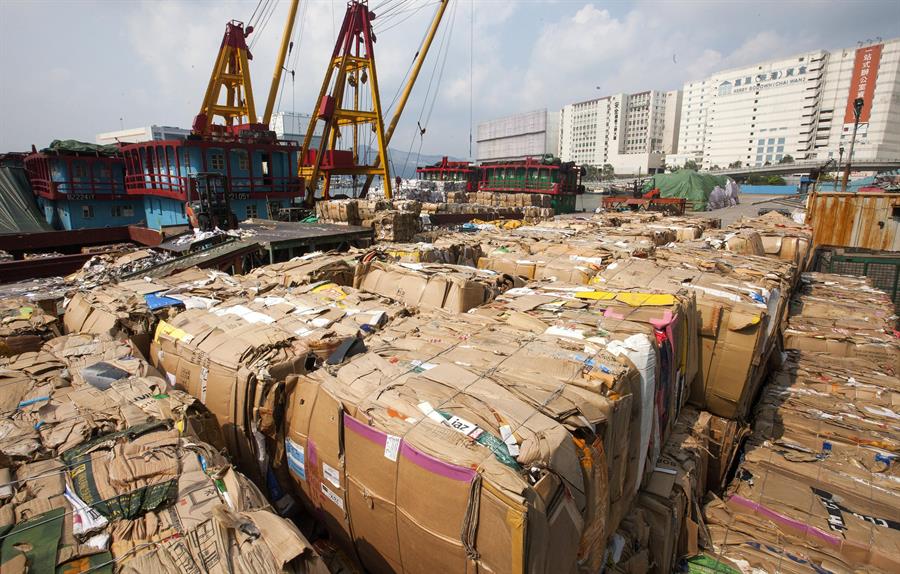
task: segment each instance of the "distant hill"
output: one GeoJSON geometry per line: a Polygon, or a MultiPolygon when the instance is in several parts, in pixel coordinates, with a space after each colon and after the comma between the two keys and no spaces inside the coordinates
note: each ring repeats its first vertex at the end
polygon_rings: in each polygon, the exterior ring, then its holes
{"type": "MultiPolygon", "coordinates": [[[[418,156],[418,162],[415,150],[410,153],[409,150],[403,150],[395,148],[389,148],[388,153],[391,159],[392,176],[399,175],[406,179],[414,179],[416,176],[416,168],[420,166],[428,165],[440,162],[443,157],[442,155],[434,155],[422,154],[418,156]]],[[[373,148],[369,148],[369,157],[373,157],[377,153],[373,148]]],[[[460,159],[449,155],[448,159],[452,161],[460,161],[460,159]]],[[[363,148],[361,148],[359,153],[363,154],[363,148]]]]}

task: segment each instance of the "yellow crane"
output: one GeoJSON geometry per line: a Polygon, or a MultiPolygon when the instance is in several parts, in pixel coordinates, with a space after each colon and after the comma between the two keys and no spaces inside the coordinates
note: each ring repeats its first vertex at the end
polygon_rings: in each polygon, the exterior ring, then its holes
{"type": "MultiPolygon", "coordinates": [[[[253,124],[258,125],[249,67],[249,61],[253,59],[245,39],[254,31],[251,25],[245,29],[243,22],[233,20],[226,24],[226,28],[200,110],[192,126],[194,133],[201,135],[208,135],[218,132],[234,132],[237,128],[253,124]],[[224,119],[224,128],[213,122],[216,116],[224,119]],[[219,101],[224,97],[224,102],[219,101]]],[[[267,130],[270,123],[279,84],[281,79],[300,0],[291,0],[288,17],[286,22],[261,123],[267,130]]]]}
{"type": "Polygon", "coordinates": [[[386,198],[392,198],[392,185],[387,159],[387,147],[397,125],[447,7],[449,0],[441,0],[416,59],[387,132],[384,128],[373,46],[376,39],[371,26],[376,15],[369,11],[365,0],[354,0],[349,3],[301,150],[298,173],[305,181],[307,192],[307,202],[313,202],[320,177],[324,180],[323,196],[328,199],[332,175],[366,176],[366,188],[375,176],[382,176],[386,198]],[[378,152],[373,164],[363,165],[359,163],[358,147],[359,126],[369,125],[376,136],[378,152]],[[352,150],[342,150],[337,147],[340,129],[346,126],[353,127],[352,150]],[[367,110],[360,109],[360,86],[367,83],[370,89],[372,106],[367,110]],[[319,122],[324,123],[318,149],[310,147],[319,122]],[[347,85],[353,90],[353,103],[344,108],[347,85]]]}

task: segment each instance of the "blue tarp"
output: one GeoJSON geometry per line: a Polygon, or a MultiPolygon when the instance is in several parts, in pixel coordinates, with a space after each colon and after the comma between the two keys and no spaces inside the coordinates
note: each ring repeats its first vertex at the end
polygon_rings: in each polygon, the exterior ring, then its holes
{"type": "Polygon", "coordinates": [[[151,293],[144,296],[147,304],[150,310],[155,310],[172,306],[184,305],[180,300],[151,293]]]}

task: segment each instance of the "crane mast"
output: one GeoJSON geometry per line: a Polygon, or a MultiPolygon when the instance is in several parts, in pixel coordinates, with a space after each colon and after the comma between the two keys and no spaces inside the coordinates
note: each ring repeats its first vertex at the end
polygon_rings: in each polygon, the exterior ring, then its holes
{"type": "MultiPolygon", "coordinates": [[[[429,50],[445,11],[449,3],[449,0],[441,0],[437,10],[421,47],[417,54],[410,76],[399,100],[396,109],[386,132],[385,137],[387,145],[389,145],[396,127],[403,112],[412,90],[429,50]]],[[[363,189],[363,193],[367,191],[372,182],[372,176],[368,176],[363,189]]],[[[381,158],[376,159],[376,165],[380,162],[381,158]]]]}
{"type": "Polygon", "coordinates": [[[299,4],[299,0],[291,0],[288,16],[283,33],[280,48],[274,69],[273,76],[265,109],[262,123],[269,126],[274,107],[278,86],[281,80],[284,69],[284,65],[288,50],[291,45],[290,40],[299,4]]]}
{"type": "Polygon", "coordinates": [[[396,110],[386,131],[383,120],[373,47],[375,40],[371,22],[376,16],[369,11],[365,0],[353,0],[349,4],[316,104],[301,150],[298,174],[305,179],[308,203],[314,201],[319,179],[324,181],[323,195],[327,199],[330,193],[331,177],[335,175],[366,176],[365,190],[376,176],[382,177],[386,199],[392,197],[392,185],[387,159],[387,147],[403,111],[450,0],[441,0],[422,45],[417,54],[409,79],[405,85],[396,110]],[[369,125],[376,136],[378,152],[373,164],[360,165],[357,148],[359,136],[359,127],[369,125]],[[352,126],[352,150],[337,149],[338,140],[341,136],[340,127],[352,126]],[[371,93],[372,109],[360,110],[360,91],[367,82],[371,93]],[[324,124],[321,139],[317,150],[311,147],[316,128],[320,123],[324,124]],[[344,107],[347,84],[353,89],[351,105],[344,107]]]}
{"type": "Polygon", "coordinates": [[[245,40],[254,29],[250,25],[245,30],[242,22],[233,20],[226,24],[226,29],[207,88],[201,108],[192,125],[193,133],[200,135],[209,135],[214,131],[225,131],[232,130],[245,123],[255,123],[257,119],[250,76],[249,62],[252,58],[245,40]],[[224,127],[213,126],[215,117],[222,117],[225,122],[224,127]],[[219,103],[224,91],[225,103],[219,103]]]}
{"type": "Polygon", "coordinates": [[[369,125],[376,136],[379,157],[385,159],[387,151],[374,51],[375,36],[371,27],[375,14],[370,12],[365,1],[352,0],[349,4],[317,99],[316,104],[301,150],[298,173],[306,182],[307,202],[313,202],[319,178],[324,180],[323,194],[327,198],[330,192],[331,178],[337,175],[368,176],[380,175],[384,179],[386,195],[390,197],[390,181],[389,172],[384,161],[377,165],[358,164],[358,154],[353,150],[337,149],[342,127],[352,127],[354,132],[359,126],[369,125]],[[368,84],[371,96],[371,109],[365,110],[359,109],[357,92],[350,107],[345,105],[346,86],[361,90],[361,84],[368,84]],[[321,122],[323,126],[321,139],[318,148],[312,148],[312,142],[317,126],[321,122]]]}

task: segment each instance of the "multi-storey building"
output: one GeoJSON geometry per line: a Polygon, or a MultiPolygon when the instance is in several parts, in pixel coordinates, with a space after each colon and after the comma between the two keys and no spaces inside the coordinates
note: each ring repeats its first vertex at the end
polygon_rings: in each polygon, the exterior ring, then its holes
{"type": "Polygon", "coordinates": [[[900,157],[900,52],[900,38],[833,52],[817,50],[741,68],[718,72],[705,79],[689,82],[684,85],[681,107],[681,122],[677,153],[680,160],[695,159],[702,168],[726,167],[739,162],[743,165],[759,166],[778,162],[789,156],[796,160],[838,158],[841,147],[848,147],[854,121],[852,105],[857,96],[865,100],[854,157],[858,159],[895,159],[900,157]]]}
{"type": "Polygon", "coordinates": [[[561,111],[560,128],[560,157],[565,161],[573,161],[579,164],[597,166],[612,165],[616,173],[652,173],[662,168],[665,154],[674,146],[674,137],[666,125],[667,110],[671,115],[673,123],[677,124],[678,109],[667,109],[670,98],[677,101],[679,92],[644,91],[632,94],[618,94],[568,105],[561,111]]]}
{"type": "Polygon", "coordinates": [[[517,160],[545,155],[559,155],[559,113],[542,109],[509,116],[479,123],[476,130],[476,141],[477,145],[476,158],[478,162],[509,160],[517,160]]]}

